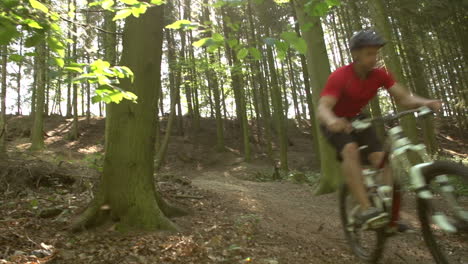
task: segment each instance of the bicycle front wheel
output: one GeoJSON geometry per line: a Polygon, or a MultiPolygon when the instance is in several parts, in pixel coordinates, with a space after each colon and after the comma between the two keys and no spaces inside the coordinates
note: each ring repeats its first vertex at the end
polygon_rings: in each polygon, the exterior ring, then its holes
{"type": "Polygon", "coordinates": [[[387,238],[383,229],[371,230],[372,229],[364,230],[354,224],[354,216],[357,212],[359,205],[351,195],[346,185],[343,185],[340,190],[339,195],[339,202],[341,219],[344,230],[345,236],[354,254],[361,259],[370,263],[374,263],[378,261],[382,255],[386,238],[387,238]]]}
{"type": "Polygon", "coordinates": [[[422,169],[428,189],[434,196],[430,199],[418,198],[418,213],[421,223],[422,233],[425,241],[436,263],[443,264],[467,263],[468,257],[468,168],[459,164],[445,161],[438,161],[422,169]]]}

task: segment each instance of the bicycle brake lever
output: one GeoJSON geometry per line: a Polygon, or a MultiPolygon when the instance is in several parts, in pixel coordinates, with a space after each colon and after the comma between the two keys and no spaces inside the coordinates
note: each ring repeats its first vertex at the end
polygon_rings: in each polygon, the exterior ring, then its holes
{"type": "Polygon", "coordinates": [[[434,112],[433,110],[426,106],[423,106],[418,109],[419,111],[417,113],[418,117],[427,116],[425,115],[433,114],[434,112]]]}
{"type": "Polygon", "coordinates": [[[352,122],[351,124],[354,129],[359,130],[363,130],[371,126],[371,122],[368,121],[371,119],[363,119],[361,120],[357,119],[353,121],[352,122]]]}

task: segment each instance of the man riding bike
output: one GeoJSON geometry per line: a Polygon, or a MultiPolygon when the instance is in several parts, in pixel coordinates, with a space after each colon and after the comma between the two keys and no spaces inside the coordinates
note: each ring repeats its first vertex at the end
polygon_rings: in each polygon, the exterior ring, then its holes
{"type": "MultiPolygon", "coordinates": [[[[343,173],[353,196],[360,205],[360,211],[356,217],[359,224],[365,225],[386,217],[386,213],[372,206],[365,188],[362,176],[360,146],[367,145],[367,159],[372,166],[378,168],[385,157],[382,146],[373,127],[359,132],[352,131],[351,121],[361,115],[361,109],[377,94],[379,87],[384,87],[398,104],[406,108],[414,108],[426,106],[435,111],[439,111],[442,105],[440,101],[423,98],[409,93],[402,85],[398,84],[386,70],[381,68],[375,68],[379,51],[386,43],[380,35],[372,30],[363,30],[354,34],[350,40],[350,46],[353,62],[334,71],[329,77],[325,87],[321,93],[318,108],[318,117],[322,132],[330,144],[337,150],[343,173]]],[[[383,176],[385,184],[391,185],[392,177],[389,169],[384,169],[383,176]]]]}

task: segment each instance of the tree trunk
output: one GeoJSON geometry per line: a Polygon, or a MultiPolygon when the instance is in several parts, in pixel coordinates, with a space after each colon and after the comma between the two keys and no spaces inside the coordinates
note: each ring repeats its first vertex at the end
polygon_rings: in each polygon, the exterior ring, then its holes
{"type": "MultiPolygon", "coordinates": [[[[225,45],[227,58],[229,63],[232,82],[232,88],[234,91],[236,106],[237,119],[240,124],[241,131],[243,144],[244,156],[245,161],[250,161],[251,157],[251,150],[249,138],[249,124],[247,118],[244,88],[242,85],[242,79],[241,64],[238,59],[237,56],[227,44],[225,45]]],[[[222,24],[223,30],[225,34],[225,37],[230,38],[235,37],[234,34],[231,34],[231,30],[228,28],[226,18],[228,14],[232,22],[234,13],[229,7],[226,11],[224,6],[221,9],[223,19],[222,24]]]]}
{"type": "MultiPolygon", "coordinates": [[[[369,0],[371,12],[374,21],[378,30],[384,37],[388,41],[385,47],[382,48],[385,56],[384,60],[398,81],[404,84],[406,83],[403,73],[401,63],[397,54],[395,46],[392,42],[392,30],[387,15],[384,4],[382,0],[369,0]]],[[[401,123],[403,128],[408,136],[412,141],[417,141],[417,137],[416,124],[414,117],[408,116],[401,119],[401,123]]],[[[402,110],[402,107],[398,106],[397,107],[398,110],[402,110]]]]}
{"type": "Polygon", "coordinates": [[[291,90],[293,101],[294,108],[295,112],[295,117],[298,122],[299,126],[302,122],[301,115],[299,108],[299,105],[297,92],[297,88],[295,78],[294,70],[291,58],[291,53],[287,58],[288,70],[291,84],[291,90]]]}
{"type": "Polygon", "coordinates": [[[36,82],[36,101],[35,108],[34,121],[31,138],[32,142],[31,146],[31,150],[35,151],[40,150],[44,148],[43,130],[44,115],[45,95],[45,75],[46,63],[45,59],[46,47],[45,42],[41,42],[36,48],[37,69],[36,82]]]}
{"type": "Polygon", "coordinates": [[[169,140],[172,133],[174,123],[176,116],[177,92],[177,85],[181,83],[175,79],[181,77],[179,76],[175,77],[177,65],[176,67],[177,61],[176,56],[174,52],[175,50],[175,43],[174,36],[172,35],[170,30],[166,29],[166,40],[168,44],[169,76],[170,112],[166,126],[164,137],[161,141],[159,145],[155,160],[155,169],[159,170],[162,165],[164,161],[167,150],[169,144],[169,140]]]}
{"type": "MultiPolygon", "coordinates": [[[[269,110],[268,97],[265,93],[267,86],[260,62],[257,59],[252,62],[253,67],[252,70],[254,74],[253,78],[257,80],[259,84],[258,91],[258,102],[260,106],[261,118],[261,123],[264,130],[264,134],[265,136],[264,140],[266,145],[266,152],[269,158],[273,159],[271,128],[270,114],[269,110]]],[[[260,52],[261,48],[259,44],[259,34],[256,34],[255,29],[253,15],[252,0],[248,0],[248,17],[250,29],[250,39],[255,47],[256,47],[260,52]]],[[[258,129],[261,131],[261,128],[258,129]]]]}
{"type": "MultiPolygon", "coordinates": [[[[77,140],[79,136],[78,131],[78,89],[79,85],[77,83],[73,83],[73,99],[72,103],[73,111],[73,118],[72,125],[69,136],[69,140],[77,140]]],[[[78,59],[77,58],[77,35],[75,34],[73,35],[72,54],[72,58],[78,59]]],[[[76,28],[77,28],[75,23],[74,22],[72,27],[74,32],[76,32],[76,28]]],[[[76,6],[76,0],[73,1],[74,6],[76,6]]]]}
{"type": "Polygon", "coordinates": [[[287,151],[288,147],[287,130],[284,110],[283,109],[283,103],[281,94],[281,90],[279,86],[278,81],[274,60],[272,49],[270,45],[267,45],[267,58],[269,67],[269,71],[271,76],[271,97],[273,108],[274,113],[273,118],[279,138],[280,152],[280,168],[284,171],[288,171],[288,164],[287,151]]]}
{"type": "MultiPolygon", "coordinates": [[[[19,115],[23,114],[22,113],[21,108],[21,87],[22,69],[23,61],[22,59],[19,63],[18,61],[18,66],[17,85],[17,110],[16,114],[19,115]]],[[[19,55],[22,56],[23,56],[23,36],[21,36],[19,46],[19,55]]]]}
{"type": "Polygon", "coordinates": [[[1,103],[0,108],[0,157],[6,156],[6,142],[7,126],[6,121],[7,123],[6,116],[6,100],[7,78],[7,61],[8,45],[3,45],[1,52],[2,61],[1,82],[0,99],[1,103]]]}
{"type": "MultiPolygon", "coordinates": [[[[358,31],[363,29],[363,27],[361,21],[359,9],[356,2],[354,1],[348,1],[349,4],[351,8],[350,9],[351,13],[353,17],[353,30],[357,32],[358,31]]],[[[382,115],[381,112],[380,102],[379,98],[379,94],[377,93],[375,97],[371,100],[370,105],[372,117],[378,117],[382,115]]],[[[383,122],[379,122],[375,124],[376,132],[380,139],[384,139],[385,130],[383,122]]],[[[350,32],[350,36],[351,34],[353,32],[350,32]]]]}
{"type": "MultiPolygon", "coordinates": [[[[327,79],[330,74],[330,66],[327,54],[321,22],[319,17],[310,17],[305,13],[304,8],[305,0],[295,0],[294,4],[299,24],[302,30],[302,35],[308,45],[306,54],[308,70],[313,91],[312,95],[314,105],[317,105],[321,89],[325,86],[327,79]],[[314,26],[308,30],[304,30],[304,26],[311,22],[314,26]]],[[[336,190],[342,180],[340,165],[336,159],[336,151],[328,144],[323,136],[320,132],[318,126],[316,126],[316,132],[319,144],[321,169],[322,174],[320,184],[314,193],[321,194],[332,192],[336,190]]]]}
{"type": "Polygon", "coordinates": [[[73,226],[74,231],[100,224],[107,220],[118,221],[117,230],[175,230],[176,226],[165,216],[173,215],[175,211],[164,202],[156,190],[153,178],[154,166],[154,144],[156,92],[155,85],[160,82],[160,70],[162,50],[163,6],[149,8],[146,13],[139,18],[130,17],[126,19],[123,37],[123,51],[121,64],[129,66],[133,71],[136,79],[133,84],[128,79],[122,80],[121,85],[123,89],[133,91],[138,97],[138,104],[125,100],[119,104],[109,104],[112,118],[109,123],[107,136],[103,175],[101,180],[100,189],[91,205],[73,226]]]}
{"type": "MultiPolygon", "coordinates": [[[[67,96],[66,113],[66,117],[69,118],[72,116],[72,102],[71,104],[72,97],[71,93],[72,89],[72,73],[68,73],[67,76],[67,83],[68,81],[67,88],[67,96]]],[[[71,45],[69,44],[67,44],[67,55],[69,59],[71,56],[71,45]]],[[[71,2],[72,4],[71,0],[68,0],[67,2],[68,12],[70,12],[71,2]]],[[[70,29],[69,31],[68,29],[67,38],[70,39],[72,38],[70,29]]],[[[69,22],[68,26],[72,26],[70,24],[69,22]]]]}
{"type": "MultiPolygon", "coordinates": [[[[301,66],[302,74],[304,81],[304,88],[306,95],[306,99],[309,113],[309,117],[311,124],[311,132],[313,144],[314,152],[316,155],[317,160],[319,163],[321,158],[318,138],[319,139],[317,123],[311,89],[307,63],[305,56],[301,54],[300,57],[301,66]]],[[[291,1],[291,5],[293,12],[293,18],[295,22],[295,31],[299,37],[303,37],[301,35],[299,24],[297,20],[297,15],[293,4],[291,1]]]]}

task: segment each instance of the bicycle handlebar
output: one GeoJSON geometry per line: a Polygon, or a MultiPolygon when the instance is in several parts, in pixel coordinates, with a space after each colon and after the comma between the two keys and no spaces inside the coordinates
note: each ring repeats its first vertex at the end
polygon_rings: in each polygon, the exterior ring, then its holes
{"type": "Polygon", "coordinates": [[[417,113],[417,117],[420,117],[435,113],[431,110],[431,109],[425,106],[423,106],[416,109],[409,110],[400,112],[395,114],[391,114],[381,117],[372,118],[360,119],[362,120],[357,119],[352,122],[352,125],[355,130],[362,130],[367,128],[370,127],[373,122],[381,121],[382,122],[387,122],[395,120],[407,115],[415,113],[417,113]]]}

